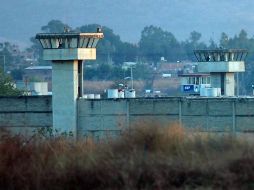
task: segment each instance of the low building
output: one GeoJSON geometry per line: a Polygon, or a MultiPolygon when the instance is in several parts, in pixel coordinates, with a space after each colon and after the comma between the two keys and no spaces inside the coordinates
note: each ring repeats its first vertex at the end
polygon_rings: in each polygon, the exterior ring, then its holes
{"type": "Polygon", "coordinates": [[[204,73],[190,73],[188,74],[181,74],[177,75],[181,78],[181,83],[180,87],[181,89],[181,93],[185,95],[200,95],[201,88],[205,88],[210,87],[211,83],[210,80],[210,74],[204,73]]]}
{"type": "Polygon", "coordinates": [[[48,84],[48,91],[52,91],[52,66],[32,66],[25,68],[23,78],[24,83],[39,82],[47,82],[48,84]]]}
{"type": "Polygon", "coordinates": [[[34,96],[35,95],[50,95],[48,91],[48,83],[46,82],[31,82],[27,83],[22,81],[17,81],[15,85],[17,89],[22,90],[24,93],[24,95],[34,96]]]}

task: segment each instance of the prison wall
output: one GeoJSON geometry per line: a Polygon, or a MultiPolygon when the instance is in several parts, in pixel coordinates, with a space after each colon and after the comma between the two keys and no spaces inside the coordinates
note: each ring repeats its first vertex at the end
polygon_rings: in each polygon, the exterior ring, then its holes
{"type": "Polygon", "coordinates": [[[14,133],[20,133],[25,135],[27,134],[31,134],[37,129],[41,127],[52,127],[52,100],[51,96],[22,96],[18,97],[0,97],[0,129],[6,129],[14,133]]]}
{"type": "MultiPolygon", "coordinates": [[[[192,129],[202,131],[225,132],[254,132],[254,98],[240,97],[208,98],[194,97],[170,97],[166,98],[145,98],[123,99],[79,99],[77,109],[78,116],[77,119],[77,126],[78,137],[82,138],[84,136],[91,135],[97,137],[104,135],[114,135],[119,133],[124,130],[141,123],[157,122],[163,125],[169,125],[174,123],[178,123],[188,129],[192,129]]],[[[30,133],[41,127],[52,127],[52,96],[23,96],[21,97],[0,97],[0,129],[7,129],[19,133],[25,134],[30,133]]]]}
{"type": "Polygon", "coordinates": [[[173,123],[178,123],[188,129],[201,131],[222,132],[254,132],[254,98],[239,98],[233,97],[215,98],[181,97],[170,97],[168,98],[146,98],[124,99],[114,99],[94,100],[80,99],[78,103],[78,135],[79,137],[91,135],[99,138],[102,135],[111,135],[119,132],[124,129],[127,129],[131,126],[144,123],[155,122],[159,123],[162,125],[169,125],[173,123]]]}

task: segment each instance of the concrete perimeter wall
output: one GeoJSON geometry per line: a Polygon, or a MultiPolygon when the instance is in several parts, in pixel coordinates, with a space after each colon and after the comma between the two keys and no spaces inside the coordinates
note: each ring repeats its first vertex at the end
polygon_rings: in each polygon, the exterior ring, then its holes
{"type": "MultiPolygon", "coordinates": [[[[91,135],[99,138],[102,135],[114,135],[138,122],[144,122],[155,121],[159,122],[163,125],[170,125],[170,123],[179,123],[188,128],[206,131],[237,132],[254,132],[254,98],[202,98],[180,97],[169,97],[167,98],[147,98],[125,99],[106,99],[96,100],[78,99],[78,136],[81,137],[91,135]]],[[[23,97],[0,97],[0,129],[5,128],[12,131],[19,132],[24,134],[29,133],[40,127],[52,127],[52,96],[25,96],[23,97]]]]}
{"type": "Polygon", "coordinates": [[[40,127],[52,127],[52,100],[51,96],[22,96],[20,97],[0,97],[0,129],[7,129],[15,133],[30,134],[34,131],[40,127]]]}
{"type": "Polygon", "coordinates": [[[115,99],[93,100],[80,99],[78,109],[79,116],[78,119],[78,137],[87,136],[99,137],[102,135],[113,135],[119,133],[122,129],[127,128],[133,124],[152,121],[156,121],[165,125],[170,125],[170,123],[178,123],[187,128],[196,129],[204,131],[233,132],[247,132],[254,131],[254,98],[220,98],[176,97],[171,97],[167,98],[147,98],[125,99],[115,99]]]}

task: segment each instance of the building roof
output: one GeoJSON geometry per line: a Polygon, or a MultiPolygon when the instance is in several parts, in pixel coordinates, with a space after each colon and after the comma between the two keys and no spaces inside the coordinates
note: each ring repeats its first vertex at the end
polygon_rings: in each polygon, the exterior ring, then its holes
{"type": "Polygon", "coordinates": [[[128,66],[133,66],[137,64],[136,62],[123,62],[123,65],[128,66]]]}
{"type": "Polygon", "coordinates": [[[199,77],[206,76],[210,76],[210,74],[206,73],[187,73],[185,74],[180,74],[177,76],[182,77],[199,77]]]}
{"type": "Polygon", "coordinates": [[[52,70],[52,66],[31,66],[24,69],[28,70],[52,70]]]}

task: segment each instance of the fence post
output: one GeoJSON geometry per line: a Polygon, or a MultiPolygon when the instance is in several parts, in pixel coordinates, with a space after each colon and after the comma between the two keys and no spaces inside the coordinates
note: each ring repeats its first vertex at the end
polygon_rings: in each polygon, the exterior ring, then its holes
{"type": "Polygon", "coordinates": [[[179,117],[179,124],[182,128],[182,100],[180,97],[178,101],[179,111],[179,115],[178,113],[179,117]]]}
{"type": "Polygon", "coordinates": [[[209,108],[208,97],[206,100],[206,132],[210,131],[209,130],[209,108]]]}
{"type": "Polygon", "coordinates": [[[235,103],[235,99],[233,99],[232,106],[232,131],[234,135],[236,132],[236,116],[235,103]]]}
{"type": "Polygon", "coordinates": [[[130,115],[129,110],[130,112],[129,108],[129,105],[130,103],[128,99],[126,99],[126,121],[128,129],[130,130],[130,115]]]}

